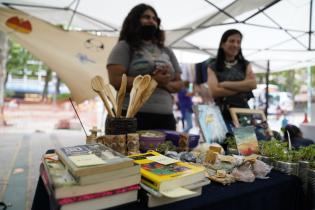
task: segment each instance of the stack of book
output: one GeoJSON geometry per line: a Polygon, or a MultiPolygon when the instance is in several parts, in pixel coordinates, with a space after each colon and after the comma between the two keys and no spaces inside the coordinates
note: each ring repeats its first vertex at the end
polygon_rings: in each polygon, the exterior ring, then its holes
{"type": "Polygon", "coordinates": [[[141,166],[141,185],[144,190],[141,194],[141,200],[147,203],[147,207],[153,207],[171,203],[201,195],[202,191],[202,187],[210,183],[210,182],[205,176],[205,170],[203,167],[194,165],[169,158],[154,151],[148,151],[147,153],[128,156],[135,160],[133,161],[141,166]]]}
{"type": "Polygon", "coordinates": [[[43,155],[42,162],[40,169],[40,174],[50,198],[50,205],[51,209],[74,210],[81,210],[104,209],[120,205],[131,202],[137,201],[137,196],[140,180],[140,166],[133,163],[133,160],[120,154],[101,144],[89,144],[69,147],[65,147],[55,150],[56,153],[43,155]]]}

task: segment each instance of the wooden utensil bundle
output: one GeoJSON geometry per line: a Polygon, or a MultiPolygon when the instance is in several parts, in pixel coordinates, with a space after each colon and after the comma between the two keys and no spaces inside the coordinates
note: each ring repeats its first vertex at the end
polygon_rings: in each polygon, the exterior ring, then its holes
{"type": "MultiPolygon", "coordinates": [[[[105,85],[102,76],[95,76],[91,81],[91,85],[93,90],[98,93],[101,98],[110,117],[122,117],[121,115],[122,107],[126,91],[127,83],[127,75],[123,74],[120,88],[118,93],[112,85],[108,84],[105,85]],[[113,111],[109,103],[110,102],[113,108],[113,111]]],[[[150,75],[140,75],[135,78],[133,82],[133,86],[130,93],[130,99],[127,111],[126,118],[131,118],[135,116],[135,115],[140,109],[143,105],[150,97],[154,91],[157,86],[157,82],[153,79],[152,79],[150,75]]]]}
{"type": "Polygon", "coordinates": [[[114,117],[114,114],[110,106],[110,105],[107,100],[109,100],[105,97],[107,96],[104,92],[105,86],[103,78],[100,76],[94,76],[96,77],[92,78],[91,83],[92,89],[97,93],[98,93],[104,104],[106,109],[107,109],[108,113],[110,117],[114,117]]]}

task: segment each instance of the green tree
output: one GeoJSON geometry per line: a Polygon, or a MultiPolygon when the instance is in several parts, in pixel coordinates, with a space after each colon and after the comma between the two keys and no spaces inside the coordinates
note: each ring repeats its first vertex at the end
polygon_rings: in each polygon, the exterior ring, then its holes
{"type": "MultiPolygon", "coordinates": [[[[46,65],[42,65],[42,62],[37,59],[29,52],[19,44],[13,41],[9,40],[9,46],[8,59],[6,65],[7,72],[6,75],[6,79],[5,83],[7,82],[8,74],[10,74],[14,77],[20,78],[22,77],[27,73],[29,78],[37,78],[38,72],[41,70],[45,70],[46,72],[45,82],[44,87],[42,94],[42,100],[44,100],[48,95],[48,84],[52,78],[52,72],[46,65]]],[[[60,83],[59,81],[56,85],[56,89],[59,90],[60,83]]]]}
{"type": "Polygon", "coordinates": [[[312,66],[311,69],[311,74],[312,76],[311,81],[312,87],[315,87],[315,66],[312,66]]]}
{"type": "Polygon", "coordinates": [[[21,77],[25,74],[24,70],[29,68],[27,67],[32,67],[28,66],[27,61],[33,58],[31,54],[26,50],[16,43],[11,41],[9,41],[9,46],[8,59],[6,64],[7,74],[7,76],[10,72],[13,76],[21,77]]]}
{"type": "MultiPolygon", "coordinates": [[[[299,78],[303,78],[305,75],[305,69],[298,69],[296,70],[290,70],[272,73],[270,75],[270,79],[269,84],[273,84],[278,86],[280,91],[292,92],[293,97],[300,91],[300,87],[305,83],[305,79],[296,79],[299,78]]],[[[259,84],[265,83],[265,74],[263,73],[258,73],[260,74],[256,74],[257,80],[259,84]]],[[[314,82],[315,84],[315,79],[314,82]]]]}
{"type": "Polygon", "coordinates": [[[280,91],[284,91],[292,93],[293,97],[294,96],[300,91],[301,84],[302,86],[305,82],[305,80],[303,79],[296,79],[299,78],[303,78],[305,75],[305,70],[303,69],[299,69],[295,70],[291,70],[274,73],[271,75],[273,75],[272,78],[273,78],[270,83],[278,85],[280,91]]]}
{"type": "Polygon", "coordinates": [[[52,72],[49,68],[49,70],[47,70],[45,80],[44,86],[42,94],[42,99],[40,100],[45,101],[43,100],[47,99],[48,95],[48,86],[49,82],[52,78],[52,72]]]}

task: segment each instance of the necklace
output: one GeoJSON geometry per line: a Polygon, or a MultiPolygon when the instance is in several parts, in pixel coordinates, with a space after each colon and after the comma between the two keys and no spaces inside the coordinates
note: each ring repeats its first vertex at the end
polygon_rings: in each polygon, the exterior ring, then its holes
{"type": "Polygon", "coordinates": [[[147,53],[147,54],[151,59],[156,60],[160,55],[160,51],[156,46],[152,45],[150,46],[146,46],[145,50],[147,53]]]}
{"type": "Polygon", "coordinates": [[[235,65],[236,65],[238,61],[236,60],[235,60],[231,62],[225,60],[224,63],[226,67],[226,68],[230,68],[235,65]]]}

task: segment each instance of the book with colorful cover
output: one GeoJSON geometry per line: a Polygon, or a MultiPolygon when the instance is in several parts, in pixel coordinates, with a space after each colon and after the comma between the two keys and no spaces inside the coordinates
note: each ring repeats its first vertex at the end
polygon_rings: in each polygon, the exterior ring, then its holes
{"type": "Polygon", "coordinates": [[[82,196],[86,196],[93,197],[103,195],[107,195],[114,192],[109,191],[121,191],[121,189],[135,185],[139,185],[140,181],[140,173],[136,174],[132,174],[128,176],[122,177],[88,185],[80,185],[73,177],[58,158],[57,154],[45,154],[42,159],[42,163],[40,167],[40,174],[48,193],[52,195],[56,200],[67,198],[80,199],[74,197],[82,196]]]}
{"type": "Polygon", "coordinates": [[[102,173],[133,166],[133,160],[121,154],[102,144],[97,143],[95,144],[78,145],[76,146],[64,147],[56,149],[57,154],[66,167],[67,167],[71,174],[77,177],[90,175],[102,173]]]}
{"type": "Polygon", "coordinates": [[[259,148],[254,126],[248,126],[244,127],[234,128],[233,132],[234,132],[235,139],[239,153],[239,154],[247,156],[248,155],[255,154],[253,153],[258,154],[259,148]]]}
{"type": "Polygon", "coordinates": [[[85,201],[88,200],[100,198],[108,196],[117,195],[115,194],[125,193],[131,191],[139,190],[140,188],[139,184],[134,184],[136,185],[133,185],[121,188],[115,189],[108,191],[96,193],[86,194],[84,195],[71,197],[63,198],[56,200],[57,204],[60,205],[64,205],[72,203],[85,201]]]}
{"type": "Polygon", "coordinates": [[[186,185],[182,187],[189,190],[193,190],[195,193],[187,195],[176,197],[168,197],[150,187],[145,185],[144,183],[140,183],[142,189],[139,192],[140,201],[142,202],[149,207],[154,207],[163,205],[187,199],[199,196],[202,192],[202,187],[206,185],[210,184],[210,180],[208,178],[203,178],[205,179],[192,183],[194,184],[186,185]]]}
{"type": "Polygon", "coordinates": [[[153,160],[148,159],[148,157],[153,156],[160,156],[161,154],[157,152],[153,151],[148,151],[147,153],[128,156],[134,160],[134,162],[141,165],[141,182],[154,189],[161,192],[193,183],[203,179],[205,176],[205,171],[204,167],[200,166],[193,165],[189,163],[180,161],[166,165],[157,162],[153,160]]]}
{"type": "Polygon", "coordinates": [[[81,201],[69,203],[59,206],[61,205],[56,205],[52,207],[51,208],[51,209],[62,210],[86,210],[101,209],[105,209],[119,206],[124,205],[128,203],[137,202],[138,192],[137,190],[133,190],[127,192],[116,194],[109,196],[101,197],[96,199],[92,199],[81,201]]]}
{"type": "Polygon", "coordinates": [[[76,181],[81,185],[85,185],[98,183],[104,181],[109,181],[119,179],[128,176],[135,175],[139,175],[140,173],[140,166],[136,164],[132,165],[134,166],[119,169],[110,171],[105,173],[101,173],[84,176],[78,176],[80,177],[73,176],[76,181]]]}
{"type": "Polygon", "coordinates": [[[211,143],[216,142],[222,143],[224,140],[228,131],[223,118],[221,112],[217,106],[213,104],[201,104],[199,105],[194,105],[193,108],[199,126],[204,139],[207,143],[211,143]]]}
{"type": "MultiPolygon", "coordinates": [[[[88,190],[84,192],[79,194],[83,195],[74,196],[70,191],[70,197],[66,197],[58,198],[63,194],[59,192],[60,188],[54,188],[53,184],[48,181],[52,179],[48,174],[43,164],[41,164],[40,169],[40,174],[47,192],[49,196],[50,209],[67,210],[81,210],[100,209],[107,208],[131,202],[137,201],[137,195],[140,188],[140,184],[134,184],[129,186],[125,186],[120,188],[116,188],[111,190],[94,193],[88,193],[88,190]]],[[[124,182],[124,180],[121,181],[124,182]]]]}
{"type": "MultiPolygon", "coordinates": [[[[204,179],[197,181],[191,184],[182,186],[184,188],[190,190],[194,190],[198,188],[202,188],[202,187],[207,185],[211,183],[211,182],[208,178],[204,178],[204,179]]],[[[156,197],[167,197],[160,192],[150,187],[143,183],[140,183],[141,188],[147,192],[148,193],[156,197]]]]}
{"type": "Polygon", "coordinates": [[[175,198],[169,198],[164,196],[162,197],[158,197],[153,195],[149,193],[145,193],[147,194],[143,196],[144,203],[145,202],[149,208],[154,207],[160,206],[176,202],[200,196],[202,193],[202,187],[200,187],[193,190],[196,192],[196,193],[189,195],[184,196],[175,198]]]}

